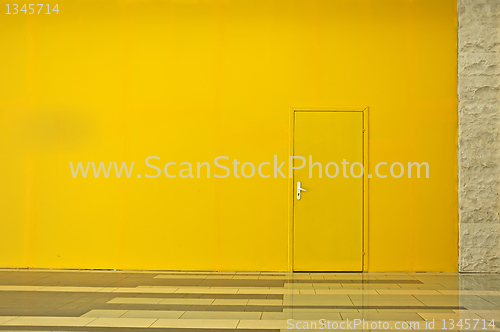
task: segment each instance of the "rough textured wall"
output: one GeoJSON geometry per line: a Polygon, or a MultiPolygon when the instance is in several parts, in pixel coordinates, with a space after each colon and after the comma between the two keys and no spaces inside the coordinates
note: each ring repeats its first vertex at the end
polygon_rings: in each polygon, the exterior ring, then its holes
{"type": "Polygon", "coordinates": [[[459,204],[460,250],[459,271],[488,272],[500,272],[500,206],[499,202],[500,176],[500,137],[499,133],[500,115],[499,93],[500,77],[500,0],[458,0],[459,17],[458,44],[459,104],[459,204]]]}

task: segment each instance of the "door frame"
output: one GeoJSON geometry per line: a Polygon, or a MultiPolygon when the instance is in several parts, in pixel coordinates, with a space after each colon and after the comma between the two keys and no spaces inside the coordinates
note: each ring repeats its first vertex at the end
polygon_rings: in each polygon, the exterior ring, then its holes
{"type": "MultiPolygon", "coordinates": [[[[361,112],[363,119],[363,164],[364,168],[363,181],[363,214],[362,241],[363,247],[362,272],[368,272],[368,266],[369,245],[368,238],[368,199],[369,179],[368,175],[369,171],[369,155],[368,151],[369,125],[369,107],[365,107],[290,107],[289,116],[289,156],[294,156],[295,117],[296,112],[361,112]]],[[[288,272],[294,272],[294,206],[295,202],[294,187],[294,175],[288,179],[288,203],[289,209],[288,213],[289,217],[288,230],[288,272]]]]}

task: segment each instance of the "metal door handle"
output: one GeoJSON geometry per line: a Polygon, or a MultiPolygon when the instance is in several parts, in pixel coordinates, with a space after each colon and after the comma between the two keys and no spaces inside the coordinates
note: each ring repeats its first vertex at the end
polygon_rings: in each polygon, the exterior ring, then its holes
{"type": "Polygon", "coordinates": [[[297,200],[300,200],[301,198],[301,191],[306,191],[305,189],[301,188],[301,182],[297,182],[297,200]]]}

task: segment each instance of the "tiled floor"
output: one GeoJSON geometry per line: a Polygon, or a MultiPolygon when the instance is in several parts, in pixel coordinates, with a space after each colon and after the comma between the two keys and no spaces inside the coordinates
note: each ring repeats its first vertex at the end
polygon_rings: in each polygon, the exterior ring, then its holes
{"type": "Polygon", "coordinates": [[[146,329],[176,331],[226,331],[230,329],[243,329],[247,331],[285,331],[292,327],[301,328],[364,330],[410,329],[431,330],[500,330],[500,275],[428,273],[276,273],[145,272],[14,270],[0,270],[0,331],[142,331],[146,329]]]}

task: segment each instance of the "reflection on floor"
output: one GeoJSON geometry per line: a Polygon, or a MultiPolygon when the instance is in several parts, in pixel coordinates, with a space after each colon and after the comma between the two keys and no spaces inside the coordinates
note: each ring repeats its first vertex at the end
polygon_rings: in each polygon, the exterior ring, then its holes
{"type": "Polygon", "coordinates": [[[429,273],[335,273],[195,272],[128,272],[94,271],[0,270],[0,330],[31,331],[140,331],[147,329],[175,331],[197,330],[210,331],[241,329],[248,331],[284,331],[290,329],[314,329],[385,330],[390,329],[451,330],[500,330],[500,275],[429,273]]]}

